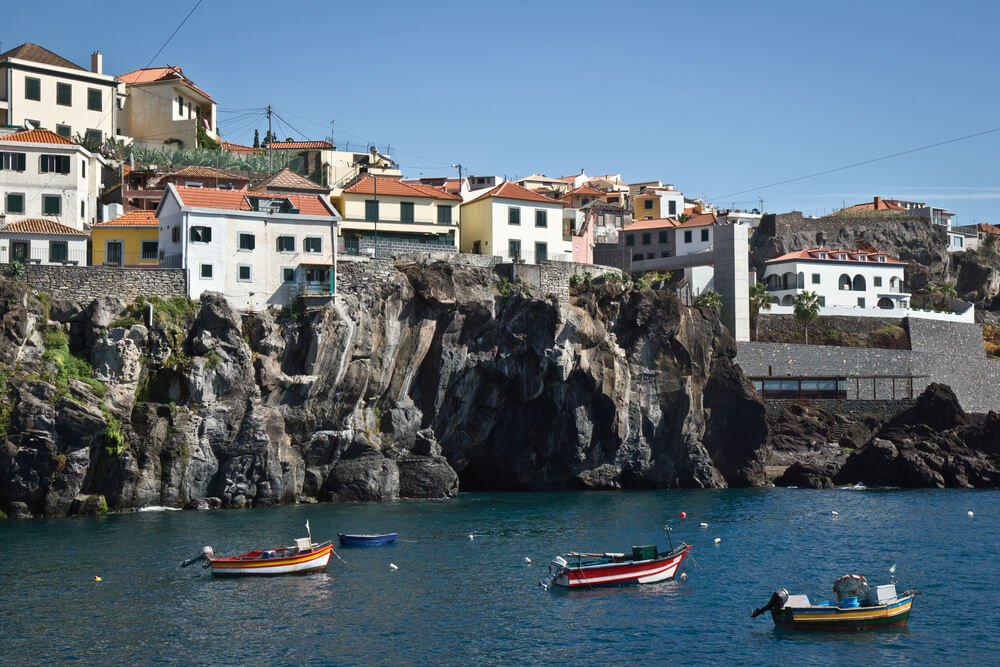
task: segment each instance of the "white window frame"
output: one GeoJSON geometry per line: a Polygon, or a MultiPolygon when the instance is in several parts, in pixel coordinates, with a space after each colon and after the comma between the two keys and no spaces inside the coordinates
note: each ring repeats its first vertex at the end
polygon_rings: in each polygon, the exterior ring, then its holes
{"type": "Polygon", "coordinates": [[[199,274],[198,276],[200,280],[214,280],[214,263],[201,263],[199,266],[199,274]],[[206,266],[209,270],[209,275],[205,277],[204,273],[206,266]]]}
{"type": "Polygon", "coordinates": [[[303,252],[310,254],[322,254],[323,240],[322,236],[306,236],[303,240],[303,252]],[[311,250],[308,246],[310,241],[319,241],[319,250],[311,250]]]}
{"type": "Polygon", "coordinates": [[[238,252],[246,253],[250,253],[254,252],[256,244],[255,234],[250,232],[237,232],[237,248],[238,252]],[[253,248],[246,248],[242,247],[243,237],[250,237],[252,242],[253,248]]]}
{"type": "Polygon", "coordinates": [[[253,269],[252,265],[248,264],[237,264],[237,282],[246,283],[253,283],[253,269]],[[248,278],[244,278],[240,275],[245,268],[248,272],[248,278]]]}

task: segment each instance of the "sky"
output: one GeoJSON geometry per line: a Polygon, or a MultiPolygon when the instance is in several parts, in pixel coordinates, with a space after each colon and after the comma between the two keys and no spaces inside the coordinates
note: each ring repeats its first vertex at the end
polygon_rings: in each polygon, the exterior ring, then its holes
{"type": "Polygon", "coordinates": [[[450,165],[462,163],[465,174],[509,176],[620,173],[626,182],[659,180],[723,207],[752,208],[820,215],[874,196],[923,201],[956,212],[958,225],[1000,220],[1000,131],[812,178],[764,187],[799,177],[999,128],[1000,12],[992,1],[780,2],[606,2],[395,2],[175,0],[165,3],[47,1],[5,5],[0,50],[33,41],[87,68],[91,51],[103,51],[105,72],[119,74],[151,65],[177,65],[219,103],[218,126],[226,141],[252,144],[254,128],[266,132],[265,106],[274,107],[276,136],[321,140],[332,135],[339,148],[387,147],[408,177],[458,174],[450,165]],[[60,16],[60,21],[39,21],[39,14],[60,16]]]}

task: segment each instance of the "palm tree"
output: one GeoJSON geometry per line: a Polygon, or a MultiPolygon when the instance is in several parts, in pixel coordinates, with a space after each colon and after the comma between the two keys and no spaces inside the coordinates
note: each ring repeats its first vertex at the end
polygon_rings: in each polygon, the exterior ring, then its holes
{"type": "Polygon", "coordinates": [[[761,311],[770,309],[771,305],[771,299],[766,284],[758,281],[751,286],[749,293],[749,297],[751,312],[751,316],[753,320],[754,340],[758,340],[758,333],[759,315],[761,311]]]}
{"type": "Polygon", "coordinates": [[[721,294],[713,289],[707,289],[696,297],[695,302],[696,306],[710,310],[718,314],[721,312],[722,304],[721,294]]]}
{"type": "Polygon", "coordinates": [[[926,296],[929,308],[936,311],[942,311],[949,310],[948,303],[949,298],[955,298],[957,294],[955,287],[948,283],[930,282],[919,292],[926,296]]]}
{"type": "Polygon", "coordinates": [[[793,303],[795,320],[804,326],[805,338],[805,343],[808,344],[808,327],[818,316],[820,308],[820,298],[814,291],[803,291],[796,295],[793,303]]]}

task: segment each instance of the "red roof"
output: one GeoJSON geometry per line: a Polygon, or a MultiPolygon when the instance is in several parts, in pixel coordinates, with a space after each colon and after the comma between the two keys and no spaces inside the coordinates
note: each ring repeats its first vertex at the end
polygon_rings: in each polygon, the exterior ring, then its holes
{"type": "Polygon", "coordinates": [[[713,225],[717,223],[717,216],[713,213],[694,214],[690,218],[683,222],[678,222],[676,226],[686,228],[713,225]]]}
{"type": "Polygon", "coordinates": [[[158,226],[158,219],[156,218],[155,211],[141,210],[135,210],[109,221],[105,221],[94,225],[94,227],[154,227],[158,226]]]}
{"type": "Polygon", "coordinates": [[[141,68],[116,77],[125,83],[132,85],[158,82],[163,81],[178,81],[183,83],[208,99],[214,101],[211,95],[199,88],[187,77],[183,73],[182,69],[178,66],[169,66],[163,67],[141,68]]]}
{"type": "Polygon", "coordinates": [[[624,231],[642,231],[675,228],[680,224],[672,218],[661,218],[659,219],[652,219],[634,222],[624,228],[624,231]]]}
{"type": "Polygon", "coordinates": [[[431,186],[417,183],[404,183],[396,179],[367,175],[349,187],[344,189],[344,193],[372,195],[378,194],[390,196],[413,197],[430,198],[455,201],[461,201],[461,197],[431,186]]]}
{"type": "Polygon", "coordinates": [[[564,203],[570,201],[573,196],[587,196],[604,197],[605,193],[587,185],[583,185],[568,192],[560,199],[564,199],[564,203]]]}
{"type": "Polygon", "coordinates": [[[480,197],[491,197],[531,201],[553,204],[563,205],[563,201],[541,195],[515,183],[507,181],[493,188],[480,197]]]}
{"type": "Polygon", "coordinates": [[[223,190],[211,188],[191,188],[180,186],[174,186],[182,205],[191,208],[202,208],[239,211],[253,211],[253,209],[247,197],[258,197],[264,199],[288,199],[295,208],[303,215],[328,216],[334,215],[321,196],[312,195],[255,193],[235,190],[223,190]]]}
{"type": "Polygon", "coordinates": [[[229,152],[236,153],[261,154],[264,149],[251,147],[223,141],[222,144],[222,149],[229,152]]]}
{"type": "Polygon", "coordinates": [[[31,130],[23,130],[6,135],[0,136],[0,141],[22,142],[67,145],[74,145],[74,142],[49,130],[43,129],[33,129],[31,130]]]}
{"type": "Polygon", "coordinates": [[[270,145],[273,150],[290,150],[317,149],[334,150],[335,148],[332,144],[326,141],[272,141],[270,145]]]}
{"type": "Polygon", "coordinates": [[[0,233],[42,234],[49,235],[59,235],[85,237],[88,235],[85,232],[59,223],[51,220],[39,218],[29,218],[14,222],[9,223],[0,229],[0,233]]]}
{"type": "Polygon", "coordinates": [[[867,202],[854,205],[846,208],[845,211],[856,210],[872,210],[879,211],[883,210],[892,211],[903,211],[907,208],[897,203],[897,200],[888,200],[875,196],[872,202],[867,202]]]}
{"type": "Polygon", "coordinates": [[[902,264],[906,263],[879,251],[832,249],[817,247],[801,250],[793,251],[767,261],[766,263],[774,263],[798,260],[840,262],[874,262],[878,260],[872,258],[879,256],[886,256],[886,261],[880,263],[902,264]],[[840,253],[847,254],[843,259],[834,259],[834,255],[840,253]],[[819,253],[826,253],[826,257],[820,257],[819,253]]]}

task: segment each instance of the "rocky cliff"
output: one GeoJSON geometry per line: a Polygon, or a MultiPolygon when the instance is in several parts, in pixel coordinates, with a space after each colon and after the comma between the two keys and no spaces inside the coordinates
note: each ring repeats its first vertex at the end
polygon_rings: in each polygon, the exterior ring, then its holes
{"type": "Polygon", "coordinates": [[[317,500],[452,496],[461,489],[531,489],[714,487],[763,484],[765,413],[733,361],[735,345],[715,316],[683,305],[668,292],[591,285],[566,304],[517,291],[501,296],[490,270],[440,264],[400,264],[391,276],[319,310],[238,315],[217,295],[205,295],[199,304],[159,301],[127,305],[108,298],[85,304],[39,301],[23,284],[0,283],[0,361],[5,399],[0,414],[0,509],[17,516],[55,516],[98,508],[123,509],[148,505],[244,507],[317,500]]]}

